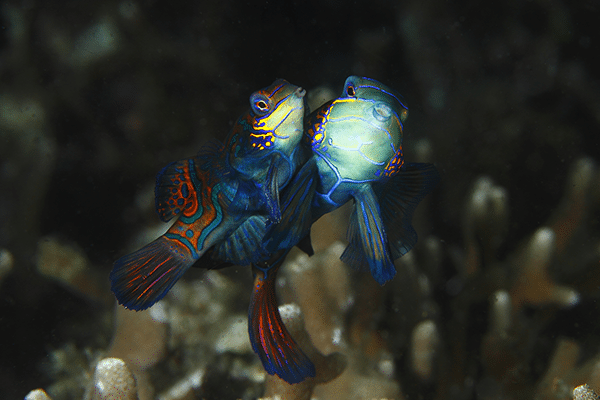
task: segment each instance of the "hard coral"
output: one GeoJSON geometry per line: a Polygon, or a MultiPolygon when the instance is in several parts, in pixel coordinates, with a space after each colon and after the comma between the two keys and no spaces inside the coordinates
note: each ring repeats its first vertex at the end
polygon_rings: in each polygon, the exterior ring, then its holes
{"type": "Polygon", "coordinates": [[[95,369],[93,378],[94,384],[90,398],[90,400],[138,400],[136,382],[132,373],[129,369],[124,361],[118,358],[105,358],[98,363],[95,369]]]}

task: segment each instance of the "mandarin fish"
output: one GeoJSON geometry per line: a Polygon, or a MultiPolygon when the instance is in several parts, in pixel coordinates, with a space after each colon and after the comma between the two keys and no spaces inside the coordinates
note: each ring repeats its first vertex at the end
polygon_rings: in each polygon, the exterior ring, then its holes
{"type": "Polygon", "coordinates": [[[141,249],[117,260],[110,274],[111,288],[120,304],[130,309],[141,310],[148,308],[165,296],[181,275],[211,247],[223,246],[222,251],[231,251],[230,261],[244,263],[261,261],[265,256],[259,249],[242,246],[237,241],[229,239],[233,235],[247,235],[250,241],[260,242],[267,222],[281,219],[278,191],[290,181],[298,163],[298,145],[303,135],[304,101],[305,90],[282,80],[277,80],[270,86],[252,94],[250,98],[251,109],[241,116],[226,139],[225,145],[217,142],[204,146],[197,156],[169,164],[157,174],[155,191],[156,211],[163,222],[178,218],[165,234],[141,249]],[[245,226],[244,233],[239,230],[241,225],[245,226]]]}
{"type": "Polygon", "coordinates": [[[302,242],[301,249],[311,253],[309,233],[311,224],[325,214],[354,199],[355,203],[349,226],[349,244],[342,256],[344,261],[354,266],[368,265],[374,277],[381,285],[394,277],[395,271],[393,260],[408,252],[417,241],[416,233],[411,224],[412,216],[417,205],[440,179],[434,166],[429,164],[405,164],[402,151],[403,123],[409,113],[399,95],[379,82],[366,78],[348,77],[342,96],[323,105],[310,116],[305,127],[306,143],[309,147],[311,156],[283,192],[281,203],[283,211],[281,223],[272,225],[266,234],[262,246],[274,256],[269,260],[253,266],[254,288],[249,315],[249,333],[253,349],[259,356],[266,371],[275,374],[290,383],[296,383],[315,375],[314,365],[297,345],[282,323],[274,300],[264,300],[270,298],[275,299],[275,281],[277,272],[290,249],[302,242]]]}
{"type": "MultiPolygon", "coordinates": [[[[297,344],[283,323],[278,310],[275,289],[275,280],[277,272],[289,250],[280,251],[273,255],[269,254],[262,245],[262,239],[268,227],[276,221],[261,215],[253,215],[222,241],[209,249],[195,265],[204,268],[214,269],[237,265],[251,264],[254,282],[248,315],[249,338],[254,351],[259,357],[266,371],[271,375],[275,374],[289,383],[297,383],[316,375],[315,366],[297,344]]],[[[285,164],[286,176],[297,171],[310,157],[310,149],[305,146],[297,146],[290,163],[285,164]]],[[[309,255],[313,253],[308,235],[296,245],[309,255]]]]}
{"type": "MultiPolygon", "coordinates": [[[[282,214],[278,214],[279,219],[273,217],[269,218],[264,215],[252,215],[219,243],[210,248],[202,258],[200,266],[206,268],[222,268],[233,265],[244,265],[251,264],[254,281],[248,315],[249,338],[254,351],[259,357],[266,371],[271,375],[275,374],[289,383],[297,383],[316,375],[315,366],[297,344],[283,323],[277,305],[275,289],[275,279],[277,271],[285,259],[286,251],[271,255],[264,250],[262,239],[269,225],[279,221],[282,214]]],[[[298,145],[294,149],[286,148],[292,155],[280,158],[282,162],[272,161],[272,167],[283,180],[278,187],[283,188],[300,168],[310,157],[310,149],[298,145]]],[[[253,156],[250,161],[247,150],[254,147],[241,142],[237,152],[231,152],[240,167],[245,168],[252,163],[267,161],[253,156]]],[[[308,236],[296,244],[311,256],[313,252],[308,236]]],[[[279,206],[278,191],[274,191],[275,204],[279,206]]],[[[281,142],[291,146],[292,141],[281,142]]]]}
{"type": "Polygon", "coordinates": [[[373,276],[379,284],[383,284],[393,278],[396,272],[392,261],[405,254],[416,244],[417,235],[412,225],[412,217],[417,205],[433,188],[439,180],[439,174],[433,165],[420,163],[405,163],[402,149],[403,123],[409,113],[399,94],[381,83],[371,79],[352,76],[346,80],[341,97],[326,103],[310,115],[305,128],[305,136],[311,147],[313,156],[303,167],[288,187],[280,203],[284,209],[281,223],[274,226],[264,238],[265,248],[270,252],[291,247],[308,233],[312,223],[325,214],[353,199],[354,205],[347,233],[349,244],[341,258],[347,263],[354,266],[368,265],[373,276]]]}

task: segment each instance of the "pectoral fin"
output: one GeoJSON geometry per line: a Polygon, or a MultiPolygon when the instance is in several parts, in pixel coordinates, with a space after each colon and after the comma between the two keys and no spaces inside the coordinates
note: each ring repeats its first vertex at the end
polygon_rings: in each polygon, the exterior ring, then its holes
{"type": "Polygon", "coordinates": [[[393,259],[397,258],[407,253],[417,243],[417,234],[412,225],[412,220],[415,209],[420,202],[435,186],[440,180],[439,174],[433,164],[409,163],[404,166],[398,174],[394,176],[378,189],[382,218],[388,237],[393,259]]]}
{"type": "MultiPolygon", "coordinates": [[[[312,157],[294,177],[292,182],[286,186],[282,197],[281,206],[283,211],[280,223],[272,225],[263,239],[263,243],[268,253],[274,253],[280,249],[289,249],[299,243],[303,238],[309,234],[312,221],[311,207],[315,192],[318,178],[317,171],[316,160],[312,157]]],[[[304,249],[308,248],[304,242],[304,249]]]]}
{"type": "Polygon", "coordinates": [[[266,183],[264,187],[263,194],[271,221],[278,223],[280,222],[282,217],[281,212],[279,194],[279,190],[278,177],[276,165],[276,160],[272,160],[272,163],[268,171],[266,179],[266,183]]]}
{"type": "Polygon", "coordinates": [[[366,184],[354,194],[355,200],[355,207],[352,217],[354,219],[349,226],[348,238],[350,243],[348,247],[341,256],[342,260],[352,265],[365,261],[369,266],[372,275],[378,283],[382,285],[393,278],[396,272],[390,253],[388,245],[388,241],[381,216],[377,198],[373,190],[369,184],[366,184]]]}
{"type": "Polygon", "coordinates": [[[264,259],[266,255],[266,251],[262,248],[261,243],[266,231],[266,222],[264,216],[253,215],[248,218],[220,243],[212,248],[212,258],[219,261],[231,263],[237,265],[248,265],[264,259]]]}

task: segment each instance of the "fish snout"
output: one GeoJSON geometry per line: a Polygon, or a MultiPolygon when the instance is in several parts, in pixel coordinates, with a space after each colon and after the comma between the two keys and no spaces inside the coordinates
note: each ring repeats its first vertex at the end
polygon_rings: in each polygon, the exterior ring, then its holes
{"type": "Polygon", "coordinates": [[[305,96],[306,92],[306,90],[301,87],[298,87],[295,92],[295,95],[300,98],[303,98],[305,96]]]}

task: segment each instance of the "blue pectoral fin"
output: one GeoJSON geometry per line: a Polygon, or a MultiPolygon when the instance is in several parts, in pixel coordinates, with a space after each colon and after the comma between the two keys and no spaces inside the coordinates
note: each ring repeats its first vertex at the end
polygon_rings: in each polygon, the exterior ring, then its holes
{"type": "Polygon", "coordinates": [[[266,222],[264,217],[255,215],[248,218],[220,243],[214,246],[211,253],[213,259],[238,265],[248,265],[264,259],[266,255],[266,251],[262,248],[261,243],[266,231],[266,222]]]}
{"type": "MultiPolygon", "coordinates": [[[[266,184],[264,187],[264,191],[263,196],[265,197],[267,209],[270,217],[271,221],[278,223],[280,222],[282,217],[281,212],[279,194],[278,174],[277,173],[276,163],[277,162],[273,161],[268,171],[267,176],[266,184]]],[[[277,158],[279,156],[273,156],[277,158]]]]}
{"type": "Polygon", "coordinates": [[[433,189],[440,179],[438,171],[432,164],[416,163],[410,163],[404,165],[399,173],[383,184],[378,190],[383,222],[387,233],[393,259],[398,258],[407,253],[417,242],[417,234],[412,225],[412,220],[415,209],[422,199],[433,189]]]}
{"type": "Polygon", "coordinates": [[[291,336],[283,323],[277,306],[275,292],[275,280],[276,272],[281,262],[271,268],[263,269],[253,268],[255,276],[253,291],[249,309],[249,321],[248,325],[250,341],[254,351],[259,357],[265,369],[269,374],[278,376],[282,379],[291,384],[300,382],[309,377],[314,377],[316,373],[314,365],[297,344],[291,336]]]}
{"type": "Polygon", "coordinates": [[[193,159],[186,159],[179,161],[170,163],[157,174],[155,190],[155,203],[156,211],[163,222],[166,222],[179,215],[189,208],[196,207],[198,199],[192,179],[195,173],[194,168],[195,163],[193,159]]]}
{"type": "Polygon", "coordinates": [[[274,253],[279,249],[289,249],[294,246],[309,234],[312,222],[312,217],[311,208],[316,188],[318,178],[316,160],[312,157],[294,177],[291,183],[287,185],[283,193],[281,205],[283,211],[280,223],[272,225],[263,239],[264,246],[268,253],[274,253]]]}
{"type": "Polygon", "coordinates": [[[163,236],[139,250],[123,257],[116,261],[110,274],[111,288],[119,303],[127,308],[139,311],[150,307],[165,296],[166,294],[180,277],[195,261],[191,256],[187,248],[163,236]]]}
{"type": "Polygon", "coordinates": [[[368,265],[362,246],[360,236],[356,208],[354,208],[350,216],[347,234],[348,245],[341,256],[341,260],[356,270],[360,270],[368,265]]]}
{"type": "Polygon", "coordinates": [[[361,189],[354,194],[355,200],[355,208],[353,217],[355,220],[349,227],[348,237],[350,244],[341,257],[343,261],[347,261],[351,264],[355,264],[363,258],[369,266],[372,275],[379,284],[382,285],[393,278],[396,272],[390,253],[388,245],[388,241],[381,216],[377,198],[373,190],[369,184],[365,184],[361,189]],[[359,254],[362,246],[363,255],[359,254]],[[360,247],[356,244],[360,243],[360,247]]]}

